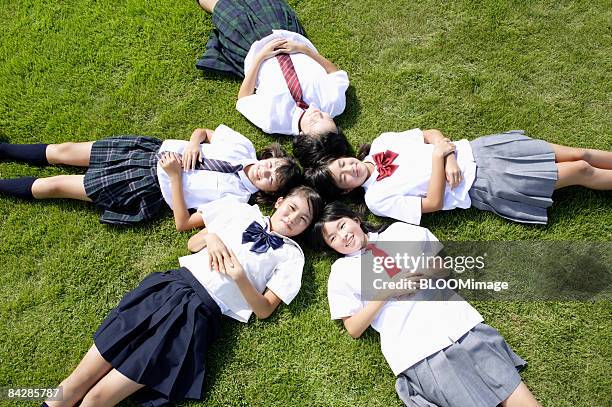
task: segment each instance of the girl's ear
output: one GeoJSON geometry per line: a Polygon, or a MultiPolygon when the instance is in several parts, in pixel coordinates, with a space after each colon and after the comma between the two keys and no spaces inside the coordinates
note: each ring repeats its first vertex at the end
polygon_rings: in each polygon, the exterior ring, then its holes
{"type": "Polygon", "coordinates": [[[356,216],[353,220],[358,224],[362,223],[361,222],[361,219],[357,217],[356,216]]]}
{"type": "Polygon", "coordinates": [[[281,196],[280,198],[279,196],[274,205],[275,210],[279,208],[281,204],[284,199],[285,198],[281,196]]]}

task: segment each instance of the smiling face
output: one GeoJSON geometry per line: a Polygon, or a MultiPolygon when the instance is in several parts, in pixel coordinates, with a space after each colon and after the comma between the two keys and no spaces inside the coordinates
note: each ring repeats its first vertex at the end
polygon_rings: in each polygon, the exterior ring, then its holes
{"type": "Polygon", "coordinates": [[[317,137],[329,133],[337,133],[338,129],[333,119],[329,113],[323,112],[316,107],[310,106],[304,113],[300,121],[300,126],[303,133],[313,137],[317,137]]]}
{"type": "Polygon", "coordinates": [[[370,170],[365,163],[353,157],[342,157],[331,162],[328,167],[333,179],[335,185],[346,192],[350,191],[357,187],[361,186],[368,178],[370,174],[370,170]]]}
{"type": "Polygon", "coordinates": [[[254,186],[260,190],[266,192],[275,192],[281,187],[282,180],[278,173],[277,169],[288,162],[284,159],[280,158],[267,158],[269,159],[260,160],[246,168],[246,172],[247,176],[254,186]]]}
{"type": "Polygon", "coordinates": [[[326,222],[324,223],[322,230],[323,237],[327,245],[336,251],[342,254],[351,254],[365,247],[368,241],[366,233],[361,229],[360,224],[357,220],[346,217],[344,217],[334,221],[326,222]]]}
{"type": "Polygon", "coordinates": [[[303,233],[312,221],[312,212],[305,197],[299,194],[289,196],[278,198],[274,206],[276,210],[270,218],[271,226],[271,230],[287,237],[293,237],[303,233]]]}

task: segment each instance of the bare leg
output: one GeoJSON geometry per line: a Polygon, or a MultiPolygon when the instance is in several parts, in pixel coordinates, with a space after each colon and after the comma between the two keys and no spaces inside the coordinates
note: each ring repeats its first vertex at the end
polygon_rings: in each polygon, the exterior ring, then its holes
{"type": "Polygon", "coordinates": [[[100,380],[85,396],[81,404],[82,407],[93,407],[114,406],[124,399],[145,386],[135,382],[122,374],[115,369],[113,369],[100,380]]]}
{"type": "Polygon", "coordinates": [[[608,190],[612,189],[612,170],[602,169],[593,167],[586,161],[557,162],[558,174],[558,179],[554,188],[557,189],[572,185],[578,185],[593,189],[602,190],[608,190]]]}
{"type": "Polygon", "coordinates": [[[576,148],[554,144],[550,144],[554,150],[556,162],[561,162],[578,161],[582,160],[588,162],[591,166],[603,169],[612,169],[612,152],[593,149],[576,148]]]}
{"type": "Polygon", "coordinates": [[[507,399],[502,402],[502,407],[542,407],[532,394],[524,383],[522,381],[519,385],[514,391],[507,399]]]}
{"type": "Polygon", "coordinates": [[[106,374],[113,368],[101,355],[94,344],[85,355],[77,367],[66,379],[61,382],[62,392],[62,401],[45,401],[51,407],[69,407],[74,405],[85,396],[86,393],[106,374]]]}
{"type": "Polygon", "coordinates": [[[197,0],[201,8],[206,11],[212,14],[215,6],[218,0],[197,0]]]}
{"type": "Polygon", "coordinates": [[[56,144],[51,144],[47,146],[46,153],[46,157],[49,164],[57,165],[58,164],[87,167],[89,165],[91,150],[93,142],[81,142],[77,143],[67,142],[68,143],[56,144]]]}
{"type": "Polygon", "coordinates": [[[40,178],[35,181],[32,186],[32,194],[35,199],[42,199],[63,198],[74,199],[91,202],[91,199],[86,195],[84,184],[84,175],[62,175],[46,178],[40,178]]]}

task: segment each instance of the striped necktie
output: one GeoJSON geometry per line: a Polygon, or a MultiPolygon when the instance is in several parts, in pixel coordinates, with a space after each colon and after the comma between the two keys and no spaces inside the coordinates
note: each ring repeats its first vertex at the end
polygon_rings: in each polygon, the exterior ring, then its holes
{"type": "Polygon", "coordinates": [[[280,65],[281,69],[289,90],[297,106],[305,110],[310,106],[304,102],[303,97],[301,86],[294,66],[291,59],[290,55],[285,53],[280,53],[276,57],[280,65]]]}
{"type": "MultiPolygon", "coordinates": [[[[235,165],[223,160],[213,159],[202,157],[201,161],[197,161],[196,168],[198,170],[203,170],[214,171],[224,173],[232,173],[236,174],[243,169],[243,165],[239,164],[235,165]]],[[[177,156],[182,159],[182,155],[177,153],[177,156]]],[[[157,155],[159,159],[162,153],[158,153],[157,155]]]]}

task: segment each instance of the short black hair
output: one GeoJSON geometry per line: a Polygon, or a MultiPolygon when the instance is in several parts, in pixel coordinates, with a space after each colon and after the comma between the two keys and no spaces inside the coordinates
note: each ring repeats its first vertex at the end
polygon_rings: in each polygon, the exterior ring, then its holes
{"type": "Polygon", "coordinates": [[[329,132],[320,136],[312,136],[304,134],[300,134],[294,137],[293,142],[293,154],[304,168],[317,167],[322,160],[331,158],[335,158],[348,155],[349,145],[342,131],[338,128],[338,132],[329,132]]]}
{"type": "Polygon", "coordinates": [[[304,179],[301,169],[296,159],[290,155],[281,147],[279,143],[272,143],[260,151],[257,157],[260,161],[271,158],[280,158],[285,162],[277,168],[276,173],[280,184],[279,189],[273,192],[269,192],[259,191],[253,195],[255,202],[262,204],[272,204],[278,197],[286,195],[291,189],[303,183],[304,179]]]}

